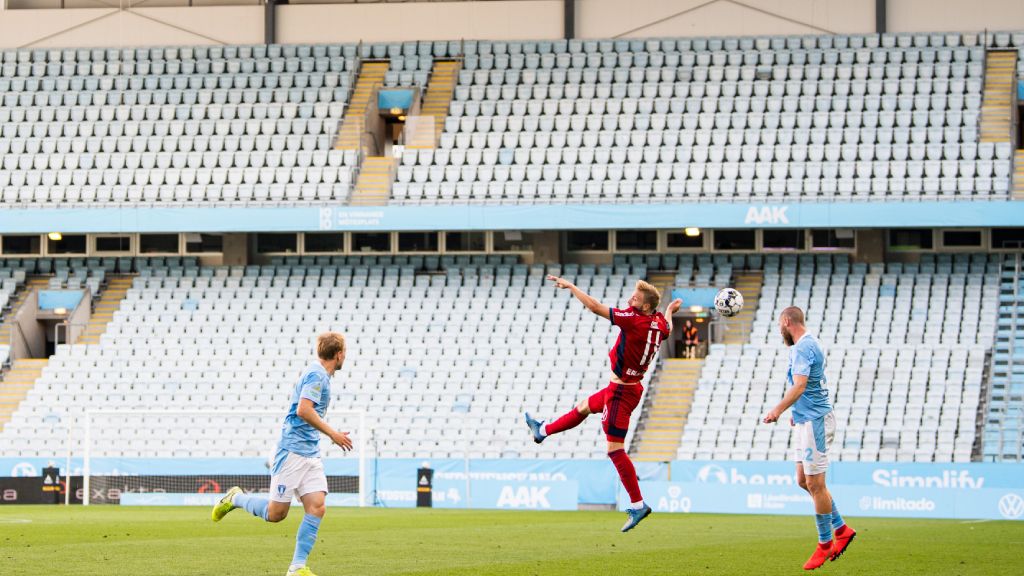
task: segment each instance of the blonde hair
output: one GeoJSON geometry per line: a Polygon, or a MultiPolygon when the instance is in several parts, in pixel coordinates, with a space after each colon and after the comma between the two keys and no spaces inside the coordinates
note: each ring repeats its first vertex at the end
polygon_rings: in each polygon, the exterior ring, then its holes
{"type": "Polygon", "coordinates": [[[656,310],[660,302],[661,295],[659,290],[655,286],[643,280],[638,280],[634,288],[642,294],[645,302],[649,306],[651,311],[656,310]]]}
{"type": "Polygon", "coordinates": [[[336,332],[327,332],[320,335],[317,340],[317,353],[319,358],[325,360],[333,360],[339,352],[344,352],[346,349],[346,343],[343,335],[336,332]]]}

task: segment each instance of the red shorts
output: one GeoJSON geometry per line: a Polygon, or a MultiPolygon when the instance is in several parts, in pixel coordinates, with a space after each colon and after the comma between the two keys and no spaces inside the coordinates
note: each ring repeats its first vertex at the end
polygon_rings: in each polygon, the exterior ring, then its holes
{"type": "Polygon", "coordinates": [[[607,387],[599,391],[588,398],[588,405],[592,414],[602,413],[602,426],[609,442],[624,442],[628,429],[632,411],[638,406],[644,390],[641,384],[624,385],[611,382],[607,387]]]}

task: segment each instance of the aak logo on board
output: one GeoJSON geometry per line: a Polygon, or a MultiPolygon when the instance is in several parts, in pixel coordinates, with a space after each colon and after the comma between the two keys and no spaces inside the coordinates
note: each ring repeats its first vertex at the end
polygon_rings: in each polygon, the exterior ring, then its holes
{"type": "Polygon", "coordinates": [[[788,206],[778,206],[774,207],[764,206],[763,207],[751,206],[748,209],[744,222],[746,224],[770,224],[774,225],[790,223],[787,214],[788,206]]]}

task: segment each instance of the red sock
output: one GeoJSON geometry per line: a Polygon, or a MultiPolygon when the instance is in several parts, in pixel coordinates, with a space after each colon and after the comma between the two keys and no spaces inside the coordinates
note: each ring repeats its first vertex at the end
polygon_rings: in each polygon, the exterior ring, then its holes
{"type": "Polygon", "coordinates": [[[622,448],[609,453],[608,455],[617,469],[619,475],[622,483],[626,490],[632,502],[638,502],[643,499],[641,494],[635,469],[633,464],[627,454],[622,448]]]}
{"type": "Polygon", "coordinates": [[[577,426],[585,420],[587,415],[581,414],[575,407],[573,409],[544,427],[544,431],[545,435],[549,435],[566,431],[577,426]]]}

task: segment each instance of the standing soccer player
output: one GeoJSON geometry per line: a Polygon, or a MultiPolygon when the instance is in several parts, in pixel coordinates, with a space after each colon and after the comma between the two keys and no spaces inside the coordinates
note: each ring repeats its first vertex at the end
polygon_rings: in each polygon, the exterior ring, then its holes
{"type": "Polygon", "coordinates": [[[328,485],[319,450],[320,432],[326,435],[345,451],[352,449],[352,442],[347,433],[336,431],[323,420],[330,402],[330,379],[343,365],[346,352],[345,338],[339,333],[329,332],[319,335],[317,342],[318,359],[304,370],[292,393],[290,407],[285,417],[271,476],[269,497],[245,494],[239,487],[233,487],[213,509],[212,518],[216,523],[234,508],[242,508],[267,522],[279,522],[287,518],[293,494],[302,502],[305,513],[297,534],[294,554],[286,576],[315,576],[305,563],[316,541],[318,530],[325,512],[325,498],[328,491],[328,485]]]}
{"type": "Polygon", "coordinates": [[[602,412],[602,425],[606,435],[608,453],[631,500],[627,521],[621,531],[629,531],[653,511],[643,500],[634,466],[624,448],[631,413],[637,406],[644,391],[641,381],[662,342],[672,331],[672,315],[680,308],[681,300],[674,300],[666,309],[667,317],[657,310],[661,295],[654,286],[644,281],[638,281],[625,309],[615,309],[601,303],[565,279],[554,276],[548,276],[556,288],[569,290],[589,310],[620,328],[618,340],[609,353],[612,375],[610,385],[580,402],[576,407],[549,424],[536,420],[527,412],[524,416],[536,443],[541,443],[547,436],[571,429],[579,425],[592,413],[602,412]]]}
{"type": "Polygon", "coordinates": [[[827,560],[834,560],[843,554],[857,532],[844,523],[826,486],[826,473],[828,466],[828,452],[835,433],[835,419],[826,386],[824,354],[818,340],[807,332],[802,309],[788,306],[780,315],[779,324],[782,337],[790,349],[788,380],[790,387],[779,404],[767,413],[763,423],[775,423],[786,410],[792,407],[792,423],[794,430],[797,483],[813,497],[818,533],[818,546],[803,567],[807,571],[818,568],[827,560]]]}

